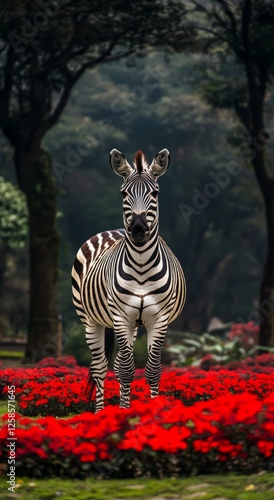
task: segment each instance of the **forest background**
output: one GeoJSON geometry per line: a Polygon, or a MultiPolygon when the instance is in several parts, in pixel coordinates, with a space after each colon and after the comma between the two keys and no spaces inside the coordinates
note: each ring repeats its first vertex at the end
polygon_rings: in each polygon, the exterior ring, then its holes
{"type": "MultiPolygon", "coordinates": [[[[205,93],[210,96],[210,83],[220,70],[224,79],[228,76],[207,51],[193,49],[178,53],[162,53],[154,49],[144,59],[132,54],[120,61],[110,62],[86,71],[73,87],[67,104],[56,125],[49,130],[43,140],[43,146],[50,156],[52,168],[58,188],[58,228],[60,240],[58,280],[58,312],[62,317],[64,331],[68,332],[77,319],[71,302],[70,271],[76,251],[85,240],[100,231],[122,227],[122,202],[119,190],[121,182],[110,169],[108,155],[112,147],[121,150],[131,163],[136,149],[142,149],[150,160],[160,149],[167,148],[171,154],[171,165],[164,179],[160,179],[160,233],[180,260],[185,272],[187,284],[187,302],[184,312],[174,325],[173,329],[200,333],[205,332],[212,317],[219,317],[225,323],[260,322],[259,292],[266,251],[266,230],[263,199],[252,169],[244,153],[248,137],[237,117],[230,109],[215,109],[205,101],[205,93]]],[[[29,295],[28,264],[27,211],[24,195],[15,188],[17,181],[13,164],[13,148],[5,136],[1,134],[0,185],[3,193],[10,193],[11,204],[2,201],[2,231],[0,273],[0,336],[16,335],[27,331],[29,295]],[[8,227],[17,227],[10,238],[6,237],[8,227]]],[[[229,60],[225,67],[230,76],[233,70],[236,82],[245,78],[240,68],[229,60]]],[[[266,122],[271,127],[273,96],[268,91],[265,114],[266,122]]],[[[273,157],[273,135],[267,138],[267,158],[273,157]]]]}

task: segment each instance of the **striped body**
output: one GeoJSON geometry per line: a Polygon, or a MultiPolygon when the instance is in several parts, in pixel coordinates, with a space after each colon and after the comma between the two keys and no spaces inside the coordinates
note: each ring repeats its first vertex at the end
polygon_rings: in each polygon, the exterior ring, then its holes
{"type": "Polygon", "coordinates": [[[182,270],[177,260],[165,242],[159,237],[156,248],[148,248],[140,258],[138,253],[128,255],[123,229],[100,233],[85,242],[78,252],[76,257],[72,274],[74,286],[73,291],[73,301],[77,312],[84,325],[88,327],[91,321],[106,327],[114,327],[113,318],[119,314],[126,317],[131,327],[142,324],[147,328],[157,319],[164,315],[168,317],[168,324],[176,319],[183,307],[185,295],[185,284],[182,270]]]}
{"type": "Polygon", "coordinates": [[[130,385],[134,375],[133,345],[139,325],[143,325],[147,332],[148,358],[146,366],[146,377],[151,389],[151,397],[157,396],[161,369],[161,352],[168,325],[181,313],[185,299],[185,282],[182,268],[170,249],[158,233],[158,193],[159,189],[156,179],[161,173],[162,164],[166,157],[166,150],[161,151],[149,168],[142,153],[138,152],[135,157],[135,169],[129,166],[121,152],[113,150],[111,160],[114,171],[124,177],[125,181],[121,188],[123,199],[124,229],[102,232],[87,240],[78,251],[72,271],[73,301],[77,312],[86,329],[86,341],[92,352],[91,376],[96,386],[96,412],[103,408],[104,381],[107,369],[107,359],[105,349],[105,331],[110,328],[114,330],[118,343],[119,351],[114,364],[114,370],[120,383],[120,407],[128,407],[130,400],[130,385]]]}

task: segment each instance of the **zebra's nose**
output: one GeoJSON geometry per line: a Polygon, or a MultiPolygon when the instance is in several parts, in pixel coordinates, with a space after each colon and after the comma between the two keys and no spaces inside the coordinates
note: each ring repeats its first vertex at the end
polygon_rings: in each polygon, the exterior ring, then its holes
{"type": "Polygon", "coordinates": [[[128,232],[131,238],[134,242],[140,243],[146,240],[147,236],[149,232],[149,228],[146,220],[146,216],[145,212],[140,214],[133,214],[128,228],[128,232]]]}

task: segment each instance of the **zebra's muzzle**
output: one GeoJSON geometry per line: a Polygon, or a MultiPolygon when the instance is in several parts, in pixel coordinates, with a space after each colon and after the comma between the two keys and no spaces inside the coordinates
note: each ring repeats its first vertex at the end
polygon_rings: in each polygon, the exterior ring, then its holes
{"type": "Polygon", "coordinates": [[[150,233],[148,225],[146,221],[146,217],[145,213],[144,213],[136,215],[134,214],[133,213],[132,218],[130,224],[128,228],[128,234],[130,238],[131,241],[135,244],[142,244],[149,240],[150,233]]]}

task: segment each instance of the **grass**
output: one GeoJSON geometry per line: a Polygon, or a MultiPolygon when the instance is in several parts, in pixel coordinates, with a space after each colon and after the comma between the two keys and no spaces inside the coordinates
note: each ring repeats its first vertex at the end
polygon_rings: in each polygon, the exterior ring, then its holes
{"type": "Polygon", "coordinates": [[[24,357],[24,353],[22,352],[4,351],[0,351],[0,359],[22,359],[24,357]]]}
{"type": "Polygon", "coordinates": [[[0,417],[8,412],[8,400],[0,400],[0,417]]]}
{"type": "Polygon", "coordinates": [[[94,479],[79,480],[54,478],[50,479],[42,479],[16,478],[16,493],[9,492],[5,477],[0,478],[0,495],[3,500],[15,499],[22,500],[28,500],[33,497],[37,500],[51,500],[59,498],[63,500],[84,500],[153,499],[168,499],[193,500],[197,499],[210,500],[274,500],[274,472],[268,472],[255,475],[238,475],[234,474],[201,476],[181,479],[174,478],[166,479],[146,479],[142,478],[131,480],[107,480],[101,481],[94,479]]]}

